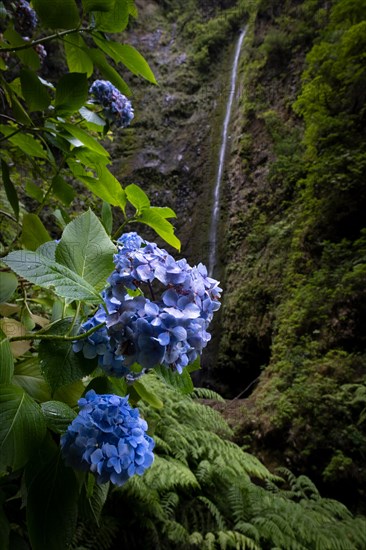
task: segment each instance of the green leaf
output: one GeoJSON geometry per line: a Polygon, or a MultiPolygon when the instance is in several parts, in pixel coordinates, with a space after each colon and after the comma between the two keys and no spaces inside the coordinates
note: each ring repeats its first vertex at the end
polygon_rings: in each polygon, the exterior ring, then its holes
{"type": "Polygon", "coordinates": [[[74,137],[80,141],[84,146],[102,156],[109,157],[109,154],[103,146],[98,143],[95,139],[86,132],[80,128],[69,123],[64,122],[66,123],[62,123],[62,127],[74,137]]]}
{"type": "Polygon", "coordinates": [[[19,218],[19,202],[16,190],[13,183],[10,178],[9,168],[5,161],[1,159],[2,176],[6,195],[9,202],[14,212],[15,216],[18,221],[19,218]]]}
{"type": "Polygon", "coordinates": [[[71,407],[75,407],[78,401],[84,393],[85,387],[81,380],[77,380],[72,383],[65,386],[59,387],[55,392],[53,396],[54,399],[65,403],[71,407]]]}
{"type": "Polygon", "coordinates": [[[87,478],[88,480],[88,486],[83,488],[79,502],[79,509],[81,517],[86,520],[90,520],[98,525],[102,510],[108,495],[110,482],[100,485],[95,482],[95,477],[90,473],[87,478]],[[89,496],[89,490],[91,493],[89,496]]]}
{"type": "Polygon", "coordinates": [[[123,31],[126,27],[128,23],[129,12],[128,7],[128,2],[125,0],[115,0],[113,8],[106,13],[100,12],[95,12],[95,18],[96,26],[97,30],[112,33],[118,33],[123,31]]]}
{"type": "Polygon", "coordinates": [[[74,112],[84,105],[87,100],[88,94],[88,82],[86,73],[78,73],[74,72],[63,75],[58,82],[56,88],[55,103],[55,107],[58,112],[68,113],[72,113],[74,112]]]}
{"type": "Polygon", "coordinates": [[[134,382],[133,386],[135,390],[144,402],[152,406],[153,408],[160,409],[163,407],[163,402],[152,392],[147,388],[145,382],[141,379],[134,382]]]}
{"type": "Polygon", "coordinates": [[[86,281],[66,267],[50,260],[41,254],[35,252],[22,250],[13,252],[3,259],[4,263],[10,267],[13,271],[27,280],[44,288],[54,288],[56,293],[60,296],[74,300],[82,300],[92,303],[100,303],[101,298],[98,292],[86,281]]]}
{"type": "MultiPolygon", "coordinates": [[[[86,360],[82,354],[77,354],[72,351],[73,343],[71,341],[47,340],[42,340],[39,346],[39,354],[41,371],[51,388],[53,392],[60,387],[68,385],[79,380],[93,371],[97,365],[97,360],[86,360]]],[[[63,319],[53,324],[51,328],[44,334],[63,335],[67,333],[71,326],[71,319],[63,319]]]]}
{"type": "Polygon", "coordinates": [[[42,21],[43,25],[47,28],[56,29],[62,28],[63,29],[71,29],[77,27],[80,22],[77,6],[74,0],[52,0],[52,4],[50,4],[49,0],[32,0],[32,4],[37,13],[42,21]]]}
{"type": "Polygon", "coordinates": [[[69,159],[67,162],[74,176],[84,183],[88,189],[98,197],[111,204],[119,207],[124,211],[126,204],[126,197],[125,192],[118,181],[109,171],[106,167],[99,166],[98,169],[99,178],[90,177],[90,175],[80,163],[76,163],[73,159],[69,159]]]}
{"type": "Polygon", "coordinates": [[[101,131],[102,127],[104,127],[106,124],[105,120],[101,118],[98,114],[85,107],[82,107],[82,108],[78,110],[81,115],[89,124],[93,124],[97,131],[101,131]]]}
{"type": "Polygon", "coordinates": [[[147,195],[145,193],[140,187],[135,184],[129,184],[125,189],[127,199],[136,209],[138,213],[144,209],[150,207],[150,202],[147,195]]]}
{"type": "Polygon", "coordinates": [[[38,55],[32,47],[30,42],[23,39],[24,38],[11,27],[4,32],[4,37],[8,41],[10,45],[15,47],[20,46],[26,45],[27,47],[22,50],[18,50],[14,52],[23,64],[28,66],[34,70],[38,70],[40,67],[40,60],[38,55]]]}
{"type": "Polygon", "coordinates": [[[25,391],[34,399],[39,402],[45,401],[50,399],[50,389],[43,377],[40,370],[38,359],[38,357],[33,357],[21,362],[17,362],[14,369],[14,374],[12,379],[12,383],[20,387],[25,391]]]}
{"type": "Polygon", "coordinates": [[[152,210],[158,213],[161,217],[166,218],[176,218],[176,214],[175,213],[171,208],[167,207],[151,207],[152,210]]]}
{"type": "Polygon", "coordinates": [[[60,264],[64,265],[79,275],[96,289],[101,290],[105,287],[107,279],[114,269],[113,256],[116,250],[114,245],[108,236],[102,224],[90,209],[87,212],[79,216],[66,226],[56,251],[56,259],[60,264]]]}
{"type": "Polygon", "coordinates": [[[59,401],[48,401],[41,404],[41,408],[44,415],[47,427],[56,433],[63,434],[67,429],[76,416],[75,411],[70,407],[64,403],[59,401]]]}
{"type": "Polygon", "coordinates": [[[14,369],[14,363],[13,356],[8,338],[7,337],[4,332],[0,328],[0,384],[10,384],[13,375],[14,369]]]}
{"type": "Polygon", "coordinates": [[[77,477],[72,469],[65,466],[57,446],[49,444],[50,450],[41,448],[37,462],[26,470],[27,501],[26,520],[32,550],[64,550],[69,547],[76,527],[79,490],[77,477]]]}
{"type": "Polygon", "coordinates": [[[88,49],[88,54],[92,59],[94,63],[98,68],[104,77],[108,80],[121,91],[124,95],[129,96],[131,95],[131,91],[126,83],[119,74],[107,61],[104,54],[100,50],[94,49],[88,49]]]}
{"type": "Polygon", "coordinates": [[[54,194],[65,206],[69,206],[74,199],[76,194],[73,188],[60,176],[56,175],[52,180],[52,189],[54,194]]]}
{"type": "Polygon", "coordinates": [[[39,246],[36,251],[37,253],[41,254],[51,261],[55,261],[55,256],[57,245],[58,244],[54,241],[48,241],[39,246]]]}
{"type": "Polygon", "coordinates": [[[201,369],[201,359],[199,355],[198,355],[196,359],[191,363],[188,364],[186,368],[186,370],[190,373],[194,372],[201,369]]]}
{"type": "Polygon", "coordinates": [[[106,41],[96,36],[92,36],[98,46],[117,63],[121,63],[127,67],[133,74],[144,78],[153,84],[157,84],[155,77],[146,60],[133,46],[110,41],[106,41]]]}
{"type": "Polygon", "coordinates": [[[35,72],[29,69],[21,69],[20,75],[21,87],[23,96],[28,106],[30,112],[44,110],[49,106],[50,102],[50,97],[45,86],[41,82],[35,72]]]}
{"type": "Polygon", "coordinates": [[[41,189],[31,180],[27,180],[25,185],[25,189],[26,193],[29,197],[33,198],[39,202],[42,202],[43,198],[43,193],[41,189]]]}
{"type": "Polygon", "coordinates": [[[182,374],[179,374],[178,372],[164,366],[159,366],[154,368],[154,372],[156,372],[160,378],[164,380],[168,385],[183,394],[188,394],[192,392],[194,388],[189,372],[184,368],[182,374]]]}
{"type": "Polygon", "coordinates": [[[115,0],[82,0],[82,3],[86,13],[93,11],[107,12],[112,10],[113,9],[115,4],[115,0]]]}
{"type": "Polygon", "coordinates": [[[87,77],[91,76],[94,68],[93,63],[87,52],[87,46],[80,34],[71,34],[63,39],[67,64],[70,72],[73,73],[86,73],[87,77]]]}
{"type": "Polygon", "coordinates": [[[105,201],[104,200],[102,204],[101,215],[101,220],[106,231],[109,235],[111,234],[113,226],[113,215],[111,207],[109,203],[105,201]]]}
{"type": "Polygon", "coordinates": [[[21,241],[26,248],[33,251],[37,249],[40,245],[48,241],[52,240],[43,224],[38,215],[34,214],[30,214],[26,213],[23,217],[21,241]]]}
{"type": "MultiPolygon", "coordinates": [[[[43,158],[47,158],[47,154],[42,147],[41,143],[29,134],[25,133],[18,133],[8,138],[10,142],[18,147],[25,153],[33,157],[43,158]]],[[[0,130],[5,136],[9,136],[13,133],[16,128],[4,125],[0,125],[0,130]]]]}
{"type": "Polygon", "coordinates": [[[164,218],[160,214],[154,207],[148,209],[144,209],[137,218],[137,221],[141,222],[153,228],[159,236],[165,240],[169,244],[178,250],[180,250],[181,244],[178,238],[174,234],[174,227],[164,218]]]}
{"type": "Polygon", "coordinates": [[[17,278],[14,274],[6,272],[2,272],[0,276],[0,303],[7,302],[11,297],[18,286],[18,282],[17,278]]]}
{"type": "Polygon", "coordinates": [[[39,445],[44,437],[46,429],[41,410],[34,400],[19,387],[12,385],[4,385],[0,387],[0,471],[4,472],[9,466],[14,471],[24,466],[29,459],[33,452],[39,445]]]}

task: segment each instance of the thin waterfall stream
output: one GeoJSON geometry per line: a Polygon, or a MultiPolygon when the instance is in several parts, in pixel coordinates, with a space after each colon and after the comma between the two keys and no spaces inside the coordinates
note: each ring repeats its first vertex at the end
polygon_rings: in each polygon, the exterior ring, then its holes
{"type": "Polygon", "coordinates": [[[236,88],[237,74],[238,64],[240,56],[241,48],[246,33],[246,29],[243,29],[239,36],[235,51],[234,59],[232,67],[230,83],[230,93],[227,101],[225,117],[222,130],[221,139],[221,143],[219,155],[219,159],[215,182],[211,220],[209,239],[210,248],[209,249],[208,272],[211,277],[216,264],[218,222],[220,207],[220,191],[224,167],[228,136],[228,131],[231,114],[232,106],[236,88]]]}

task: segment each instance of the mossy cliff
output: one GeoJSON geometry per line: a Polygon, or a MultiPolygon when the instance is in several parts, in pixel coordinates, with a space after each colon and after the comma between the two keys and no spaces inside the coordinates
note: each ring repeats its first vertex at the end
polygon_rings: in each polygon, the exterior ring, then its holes
{"type": "Polygon", "coordinates": [[[137,47],[147,58],[158,81],[158,86],[135,80],[130,81],[134,94],[132,99],[135,110],[135,118],[130,128],[123,130],[112,146],[114,172],[123,183],[135,182],[147,190],[154,204],[171,206],[178,214],[176,224],[182,244],[182,251],[191,263],[208,260],[208,237],[213,189],[213,181],[216,168],[223,114],[227,93],[232,47],[240,28],[248,17],[248,10],[236,6],[234,0],[217,0],[213,2],[172,0],[158,1],[138,1],[139,17],[129,30],[127,41],[137,47]]]}
{"type": "Polygon", "coordinates": [[[242,53],[230,132],[230,152],[223,184],[219,260],[225,291],[220,323],[215,329],[218,336],[205,353],[203,380],[229,397],[245,397],[237,440],[249,442],[267,463],[288,465],[297,472],[307,472],[331,494],[357,505],[363,497],[365,440],[365,337],[366,333],[365,260],[365,101],[366,79],[364,68],[366,4],[364,0],[244,1],[162,0],[158,2],[139,1],[140,17],[130,30],[128,40],[146,55],[157,77],[160,87],[134,86],[135,122],[113,143],[114,171],[125,183],[134,181],[146,188],[155,204],[168,204],[178,212],[177,226],[183,253],[192,263],[208,259],[208,237],[214,180],[230,74],[233,49],[240,28],[249,25],[242,53]]]}
{"type": "Polygon", "coordinates": [[[226,265],[225,282],[226,293],[221,320],[221,339],[219,365],[216,371],[216,383],[232,397],[255,381],[256,387],[243,409],[242,434],[251,434],[252,447],[274,462],[285,462],[296,471],[305,471],[326,485],[328,492],[348,499],[349,505],[364,496],[365,477],[366,331],[366,267],[365,108],[366,2],[354,0],[289,2],[263,2],[259,3],[255,25],[247,39],[243,59],[243,79],[240,111],[235,118],[235,134],[226,186],[226,220],[222,246],[222,262],[226,265]]]}

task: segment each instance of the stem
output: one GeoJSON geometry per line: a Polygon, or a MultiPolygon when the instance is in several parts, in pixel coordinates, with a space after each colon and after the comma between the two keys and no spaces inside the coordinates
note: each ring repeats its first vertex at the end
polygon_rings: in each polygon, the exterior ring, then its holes
{"type": "Polygon", "coordinates": [[[10,342],[28,340],[48,340],[67,341],[71,341],[80,340],[87,337],[101,328],[107,323],[103,322],[90,329],[84,333],[75,336],[61,335],[44,334],[34,333],[26,334],[21,336],[9,337],[8,339],[10,342]]]}
{"type": "Polygon", "coordinates": [[[128,218],[130,219],[126,219],[125,222],[123,222],[115,232],[112,237],[113,240],[117,239],[117,238],[120,233],[128,223],[133,223],[131,222],[139,221],[135,218],[128,218]]]}
{"type": "Polygon", "coordinates": [[[91,27],[81,28],[77,27],[77,28],[67,30],[59,32],[53,34],[39,39],[28,42],[19,46],[8,47],[4,48],[0,48],[0,52],[11,52],[23,50],[58,38],[71,34],[86,32],[89,33],[94,29],[91,27]]]}
{"type": "Polygon", "coordinates": [[[68,336],[69,335],[71,334],[76,322],[79,315],[81,305],[81,301],[78,301],[74,317],[71,324],[70,328],[68,332],[68,336]]]}

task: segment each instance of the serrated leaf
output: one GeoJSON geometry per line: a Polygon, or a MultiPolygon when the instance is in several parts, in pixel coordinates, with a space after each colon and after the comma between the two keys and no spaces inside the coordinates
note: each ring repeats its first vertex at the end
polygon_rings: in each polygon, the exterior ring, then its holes
{"type": "Polygon", "coordinates": [[[50,103],[50,97],[45,86],[41,83],[38,77],[35,72],[29,69],[23,68],[20,73],[20,78],[22,93],[25,100],[28,106],[30,112],[34,111],[38,111],[46,109],[50,103]]]}
{"type": "Polygon", "coordinates": [[[32,4],[43,24],[46,28],[57,29],[61,28],[64,29],[71,29],[77,27],[80,22],[77,6],[74,0],[52,0],[52,4],[51,6],[49,0],[32,0],[32,4]]]}
{"type": "Polygon", "coordinates": [[[6,272],[2,272],[0,276],[0,303],[7,302],[12,296],[18,285],[18,279],[14,274],[6,272]]]}
{"type": "Polygon", "coordinates": [[[102,156],[109,157],[109,154],[103,146],[98,143],[95,139],[86,132],[80,128],[69,123],[62,123],[62,128],[64,129],[81,142],[84,146],[102,156]]]}
{"type": "Polygon", "coordinates": [[[150,202],[148,197],[145,193],[140,187],[135,184],[129,184],[125,189],[127,199],[136,209],[138,213],[144,209],[150,207],[150,202]]]}
{"type": "Polygon", "coordinates": [[[48,241],[52,240],[43,224],[38,215],[26,213],[23,217],[21,241],[25,248],[32,251],[36,250],[39,246],[48,241]]]}
{"type": "Polygon", "coordinates": [[[56,250],[56,261],[70,269],[81,277],[96,289],[101,290],[105,287],[107,279],[114,269],[113,256],[116,250],[114,245],[108,236],[103,226],[94,213],[90,209],[87,212],[79,216],[67,225],[64,231],[56,250]]]}
{"type": "Polygon", "coordinates": [[[20,388],[14,385],[5,385],[0,387],[0,471],[3,472],[9,467],[14,471],[24,466],[31,456],[33,452],[39,445],[44,437],[46,429],[41,410],[34,400],[20,388]]]}
{"type": "Polygon", "coordinates": [[[181,244],[178,238],[174,234],[174,228],[170,222],[168,222],[166,218],[163,218],[157,210],[153,208],[146,208],[139,214],[136,220],[145,224],[149,226],[162,238],[169,244],[178,250],[180,250],[181,244]]]}
{"type": "Polygon", "coordinates": [[[4,263],[20,276],[24,277],[27,280],[44,288],[54,288],[56,293],[60,296],[74,300],[82,300],[92,303],[100,303],[100,295],[89,283],[63,265],[51,261],[41,254],[29,251],[16,251],[11,253],[3,259],[4,263]]]}
{"type": "Polygon", "coordinates": [[[157,397],[155,393],[151,392],[147,387],[143,379],[134,382],[133,386],[135,390],[144,402],[152,406],[153,408],[160,409],[163,407],[163,402],[157,397]]]}
{"type": "Polygon", "coordinates": [[[43,377],[40,370],[38,359],[38,357],[33,357],[21,362],[17,362],[14,369],[14,374],[12,379],[12,383],[20,387],[30,395],[34,399],[39,402],[45,401],[50,399],[50,389],[43,377]]]}
{"type": "Polygon", "coordinates": [[[178,372],[164,366],[159,366],[154,368],[154,370],[158,375],[162,379],[171,387],[183,394],[188,394],[192,392],[194,388],[189,372],[184,368],[182,374],[179,374],[178,372]]]}
{"type": "Polygon", "coordinates": [[[41,404],[41,408],[44,415],[46,424],[48,428],[57,433],[61,434],[65,432],[69,426],[76,416],[76,414],[74,410],[63,402],[51,400],[41,404]]]}
{"type": "Polygon", "coordinates": [[[75,197],[76,194],[73,188],[60,176],[56,175],[52,180],[52,189],[54,194],[60,201],[68,207],[75,197]]]}
{"type": "Polygon", "coordinates": [[[55,103],[55,107],[58,112],[67,113],[73,113],[85,104],[88,96],[88,82],[86,73],[78,73],[74,72],[63,75],[58,82],[56,88],[55,103]]]}
{"type": "Polygon", "coordinates": [[[10,384],[13,375],[14,369],[14,362],[12,353],[9,341],[5,333],[0,329],[0,384],[10,384]]]}
{"type": "Polygon", "coordinates": [[[36,251],[37,253],[41,254],[49,260],[51,261],[55,261],[55,255],[57,246],[57,242],[55,241],[48,241],[39,246],[36,251]]]}
{"type": "Polygon", "coordinates": [[[114,33],[118,33],[123,31],[126,27],[128,23],[129,11],[128,6],[128,2],[125,0],[115,0],[114,4],[113,9],[106,13],[102,12],[95,12],[95,18],[96,26],[97,30],[105,32],[114,33]]]}
{"type": "MultiPolygon", "coordinates": [[[[96,368],[97,360],[88,360],[84,358],[82,354],[77,354],[72,351],[73,341],[46,340],[42,340],[39,346],[39,354],[41,371],[51,388],[52,392],[63,386],[69,385],[89,374],[96,368]]],[[[45,334],[62,335],[67,334],[71,325],[71,319],[63,319],[53,324],[45,334]]]]}
{"type": "Polygon", "coordinates": [[[26,471],[27,500],[26,521],[32,550],[64,550],[69,547],[76,527],[79,490],[78,481],[74,472],[71,468],[65,466],[58,447],[54,444],[50,450],[39,449],[43,453],[34,465],[26,471]]]}
{"type": "Polygon", "coordinates": [[[14,185],[10,177],[9,168],[6,162],[2,158],[1,160],[2,175],[4,186],[5,192],[8,200],[14,212],[15,216],[18,221],[19,218],[19,202],[16,190],[14,185]]]}
{"type": "Polygon", "coordinates": [[[121,77],[117,71],[110,65],[106,59],[104,53],[97,49],[88,49],[88,54],[92,59],[94,63],[98,68],[104,77],[108,80],[124,94],[124,95],[129,96],[131,95],[131,91],[125,81],[121,77]]]}
{"type": "Polygon", "coordinates": [[[63,39],[67,64],[70,72],[75,73],[86,73],[87,77],[91,76],[94,68],[93,63],[87,52],[87,46],[80,34],[71,34],[63,39]]]}

